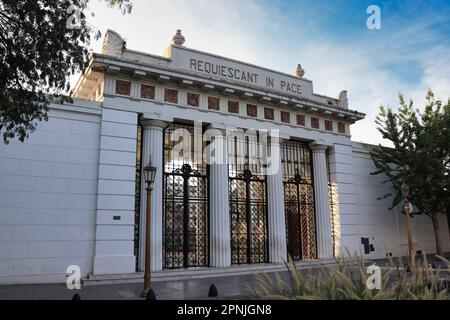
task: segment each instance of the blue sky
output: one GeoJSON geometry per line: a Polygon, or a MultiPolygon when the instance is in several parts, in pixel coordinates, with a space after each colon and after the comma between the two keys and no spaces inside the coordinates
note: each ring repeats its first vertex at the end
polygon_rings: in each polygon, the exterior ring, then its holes
{"type": "MultiPolygon", "coordinates": [[[[406,98],[412,98],[418,105],[422,104],[427,89],[432,88],[438,96],[444,99],[450,98],[450,1],[356,1],[333,0],[322,1],[246,0],[133,0],[134,6],[132,14],[123,16],[116,10],[108,8],[101,1],[91,0],[89,7],[96,14],[89,22],[104,33],[108,27],[118,32],[127,39],[128,48],[160,55],[170,43],[171,37],[178,28],[182,29],[188,47],[222,55],[293,74],[297,64],[301,63],[306,72],[305,77],[311,79],[316,93],[337,96],[342,89],[348,90],[349,102],[351,107],[367,114],[366,118],[352,126],[352,140],[371,143],[382,142],[373,122],[380,104],[396,107],[398,93],[402,92],[406,98]],[[381,10],[381,30],[369,30],[366,26],[368,5],[378,5],[381,10]]],[[[94,51],[100,51],[101,41],[91,43],[94,51]]]]}

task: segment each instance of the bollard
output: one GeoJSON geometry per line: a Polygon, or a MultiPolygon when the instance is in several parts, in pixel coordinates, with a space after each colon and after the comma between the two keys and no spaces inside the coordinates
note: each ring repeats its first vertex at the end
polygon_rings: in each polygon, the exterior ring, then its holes
{"type": "Polygon", "coordinates": [[[216,297],[218,296],[218,292],[216,286],[213,284],[211,284],[211,285],[208,292],[208,297],[216,297]]]}
{"type": "Polygon", "coordinates": [[[156,296],[154,291],[152,290],[154,289],[150,289],[147,293],[147,294],[145,298],[145,300],[156,300],[156,296]]]}
{"type": "Polygon", "coordinates": [[[405,263],[404,269],[406,273],[410,273],[411,271],[410,265],[407,263],[406,265],[405,263]]]}
{"type": "Polygon", "coordinates": [[[77,293],[76,292],[72,298],[72,300],[81,300],[81,298],[79,294],[77,293]]]}

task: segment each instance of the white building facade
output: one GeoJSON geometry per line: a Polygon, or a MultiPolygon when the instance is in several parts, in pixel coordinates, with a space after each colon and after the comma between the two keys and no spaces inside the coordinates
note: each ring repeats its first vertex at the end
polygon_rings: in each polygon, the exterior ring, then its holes
{"type": "MultiPolygon", "coordinates": [[[[299,64],[294,76],[184,47],[184,37],[178,32],[162,57],[126,49],[124,40],[115,32],[107,31],[102,54],[92,53],[89,65],[73,90],[74,104],[50,105],[49,122],[43,122],[25,143],[13,141],[8,145],[0,145],[0,283],[64,282],[67,265],[79,265],[83,275],[124,274],[142,271],[144,266],[146,190],[142,170],[150,161],[157,169],[151,202],[151,262],[153,271],[196,268],[231,268],[239,264],[283,263],[288,257],[300,261],[330,259],[344,252],[344,248],[362,253],[369,258],[384,258],[388,253],[406,252],[404,216],[399,209],[389,210],[390,199],[376,200],[390,189],[381,176],[370,175],[374,168],[368,152],[372,146],[351,142],[350,125],[365,115],[349,108],[346,92],[342,90],[338,99],[316,94],[299,64]]],[[[414,219],[414,250],[430,253],[435,251],[433,230],[429,218],[417,215],[414,219]]],[[[448,230],[441,228],[444,250],[450,250],[448,230]]]]}

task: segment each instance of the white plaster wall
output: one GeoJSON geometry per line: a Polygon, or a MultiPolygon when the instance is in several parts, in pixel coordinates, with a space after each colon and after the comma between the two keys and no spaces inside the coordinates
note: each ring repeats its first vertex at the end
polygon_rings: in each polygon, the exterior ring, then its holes
{"type": "Polygon", "coordinates": [[[353,175],[353,185],[354,195],[351,215],[345,215],[341,216],[341,228],[343,242],[342,245],[352,247],[364,253],[364,247],[361,243],[361,237],[369,238],[370,244],[373,244],[375,251],[364,255],[370,258],[382,258],[386,257],[386,252],[391,252],[394,254],[398,241],[396,225],[396,210],[389,210],[392,201],[390,198],[379,200],[377,199],[390,192],[390,185],[380,183],[386,178],[380,175],[370,175],[375,169],[373,163],[367,150],[355,149],[353,146],[352,153],[353,158],[351,168],[353,175]]]}
{"type": "MultiPolygon", "coordinates": [[[[423,215],[417,215],[412,219],[414,240],[414,250],[420,250],[426,253],[435,253],[435,238],[433,228],[430,217],[423,215]]],[[[450,252],[450,238],[447,224],[446,215],[439,215],[439,219],[441,243],[444,252],[450,252]]],[[[406,252],[407,248],[407,237],[405,221],[405,217],[403,214],[399,214],[400,241],[404,251],[406,252]]]]}
{"type": "Polygon", "coordinates": [[[131,273],[135,271],[134,240],[135,181],[136,161],[137,113],[111,109],[104,105],[102,115],[102,122],[100,134],[98,189],[95,254],[93,274],[131,273]]]}
{"type": "MultiPolygon", "coordinates": [[[[368,152],[373,146],[357,143],[353,143],[352,152],[352,163],[348,169],[351,173],[352,185],[340,185],[340,200],[346,203],[340,207],[340,227],[341,239],[340,244],[341,250],[346,247],[353,251],[359,251],[364,252],[361,242],[361,237],[369,238],[370,244],[373,244],[375,251],[364,255],[369,258],[386,258],[386,252],[391,252],[394,257],[399,253],[405,255],[407,251],[407,241],[405,215],[401,213],[400,206],[390,210],[392,198],[377,199],[390,192],[390,185],[380,183],[386,178],[381,175],[369,175],[376,170],[368,152]],[[347,199],[346,192],[352,193],[347,199]]],[[[435,244],[434,235],[430,218],[426,216],[416,216],[412,219],[413,225],[414,251],[421,250],[426,253],[435,253],[435,244]]],[[[441,235],[444,251],[450,251],[450,242],[446,218],[442,214],[441,219],[441,235]]]]}
{"type": "Polygon", "coordinates": [[[99,147],[100,117],[101,109],[94,103],[86,103],[80,102],[80,106],[65,106],[51,105],[48,122],[39,122],[38,129],[23,143],[13,140],[8,146],[0,141],[0,283],[65,282],[66,267],[73,264],[79,265],[83,276],[92,272],[94,249],[99,147]]]}

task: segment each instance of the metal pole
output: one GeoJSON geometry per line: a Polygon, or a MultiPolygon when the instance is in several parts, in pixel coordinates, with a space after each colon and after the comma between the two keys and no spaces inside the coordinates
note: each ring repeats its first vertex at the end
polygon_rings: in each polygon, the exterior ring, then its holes
{"type": "Polygon", "coordinates": [[[412,265],[413,249],[412,230],[410,215],[409,201],[408,201],[407,197],[404,197],[404,205],[406,216],[407,231],[408,241],[408,255],[409,263],[410,267],[412,265]]]}
{"type": "Polygon", "coordinates": [[[189,238],[190,233],[189,230],[189,183],[188,185],[189,173],[187,172],[183,174],[183,268],[189,268],[189,245],[190,247],[189,238]]]}
{"type": "Polygon", "coordinates": [[[146,230],[145,253],[145,261],[144,284],[144,290],[142,294],[145,297],[151,288],[151,271],[150,248],[150,239],[151,217],[151,193],[153,189],[151,185],[148,185],[146,189],[147,191],[147,195],[146,218],[146,230]]]}

